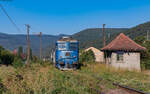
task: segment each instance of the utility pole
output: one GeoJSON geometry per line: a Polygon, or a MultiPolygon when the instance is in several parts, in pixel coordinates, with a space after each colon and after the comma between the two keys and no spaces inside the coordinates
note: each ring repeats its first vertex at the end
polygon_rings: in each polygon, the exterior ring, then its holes
{"type": "Polygon", "coordinates": [[[31,64],[30,63],[30,45],[29,32],[29,28],[30,28],[29,24],[26,24],[27,28],[27,65],[31,64]]]}
{"type": "Polygon", "coordinates": [[[108,34],[108,39],[110,39],[110,35],[111,36],[109,32],[108,34]]]}
{"type": "Polygon", "coordinates": [[[103,30],[102,28],[103,34],[103,46],[104,48],[106,44],[105,35],[105,24],[103,24],[103,30]]]}
{"type": "Polygon", "coordinates": [[[41,31],[39,37],[40,35],[40,61],[42,58],[42,33],[41,31]]]}
{"type": "Polygon", "coordinates": [[[149,40],[149,30],[147,30],[147,40],[149,40]]]}

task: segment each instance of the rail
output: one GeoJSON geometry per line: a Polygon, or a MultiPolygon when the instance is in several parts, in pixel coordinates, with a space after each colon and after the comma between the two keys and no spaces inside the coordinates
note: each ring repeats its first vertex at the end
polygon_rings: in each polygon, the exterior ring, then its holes
{"type": "Polygon", "coordinates": [[[128,86],[121,85],[117,83],[113,83],[113,85],[114,85],[127,90],[140,94],[148,94],[150,93],[146,93],[142,91],[132,88],[128,86]]]}
{"type": "MultiPolygon", "coordinates": [[[[150,94],[150,93],[148,93],[138,90],[134,88],[132,88],[128,86],[120,85],[119,83],[115,83],[112,81],[108,79],[105,79],[107,81],[111,82],[112,84],[113,85],[118,87],[118,88],[126,90],[128,93],[130,90],[130,94],[150,94]]],[[[106,93],[102,92],[101,91],[94,88],[90,88],[96,92],[98,93],[96,94],[104,94],[106,93]]],[[[104,79],[100,77],[98,77],[94,75],[92,76],[96,77],[99,81],[105,80],[104,79]]]]}

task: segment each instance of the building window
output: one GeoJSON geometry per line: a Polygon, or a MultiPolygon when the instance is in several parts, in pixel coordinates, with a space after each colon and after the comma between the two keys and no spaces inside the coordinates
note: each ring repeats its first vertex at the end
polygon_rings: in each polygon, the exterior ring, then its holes
{"type": "Polygon", "coordinates": [[[123,61],[123,53],[117,53],[117,61],[123,61]]]}

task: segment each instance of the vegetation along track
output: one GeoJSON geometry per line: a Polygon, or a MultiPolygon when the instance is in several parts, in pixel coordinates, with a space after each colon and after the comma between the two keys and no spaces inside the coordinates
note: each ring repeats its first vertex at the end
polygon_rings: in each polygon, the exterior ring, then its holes
{"type": "Polygon", "coordinates": [[[148,94],[150,93],[146,93],[142,91],[132,88],[128,87],[129,86],[124,86],[117,83],[113,83],[113,85],[117,86],[117,87],[127,91],[129,94],[148,94]]]}
{"type": "MultiPolygon", "coordinates": [[[[148,93],[135,89],[128,86],[121,85],[118,83],[114,83],[113,81],[106,79],[102,79],[104,78],[97,77],[94,75],[92,76],[96,77],[99,82],[102,81],[106,80],[107,82],[111,82],[111,84],[117,87],[117,88],[123,90],[121,91],[125,91],[129,93],[127,94],[150,94],[150,93],[148,93]]],[[[105,93],[100,91],[100,90],[97,89],[92,87],[91,90],[92,90],[96,92],[98,93],[96,94],[105,94],[105,93]]],[[[108,94],[107,92],[106,94],[108,94]]],[[[111,92],[111,94],[112,94],[112,93],[111,92]]]]}

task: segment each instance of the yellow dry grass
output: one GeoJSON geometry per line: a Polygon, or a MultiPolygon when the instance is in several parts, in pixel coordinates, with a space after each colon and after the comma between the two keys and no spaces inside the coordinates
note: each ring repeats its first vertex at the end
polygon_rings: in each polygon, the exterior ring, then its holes
{"type": "MultiPolygon", "coordinates": [[[[102,64],[96,63],[94,64],[89,64],[88,63],[86,67],[81,67],[81,70],[71,71],[60,71],[51,65],[47,64],[46,66],[42,66],[39,64],[32,64],[31,67],[24,67],[17,69],[16,69],[11,66],[1,66],[0,69],[0,78],[2,83],[6,86],[7,90],[4,94],[91,94],[91,89],[89,88],[93,87],[99,90],[106,92],[110,89],[112,90],[114,87],[106,80],[111,80],[114,82],[119,82],[124,85],[129,85],[135,88],[148,92],[150,92],[150,76],[144,74],[144,73],[125,71],[127,70],[118,70],[114,68],[102,64]],[[19,75],[23,76],[23,80],[18,80],[20,79],[15,76],[19,75]],[[103,78],[104,80],[99,82],[98,78],[103,78]]],[[[92,94],[96,94],[96,92],[92,92],[92,94]]]]}

